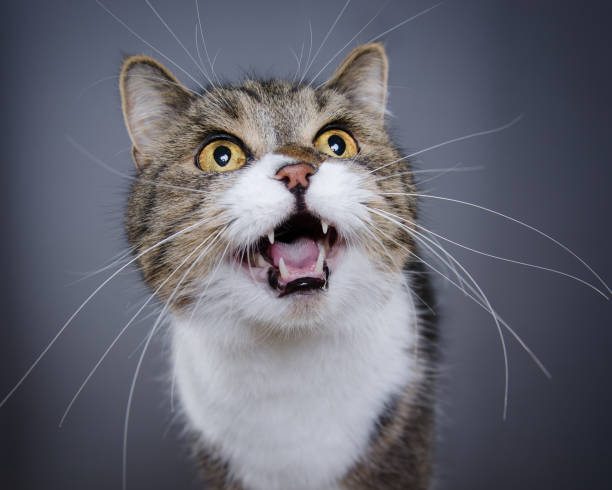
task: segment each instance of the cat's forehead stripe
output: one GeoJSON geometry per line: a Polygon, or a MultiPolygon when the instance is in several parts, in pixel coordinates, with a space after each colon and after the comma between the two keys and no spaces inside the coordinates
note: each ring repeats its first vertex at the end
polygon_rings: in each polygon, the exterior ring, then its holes
{"type": "Polygon", "coordinates": [[[325,159],[323,156],[313,149],[295,144],[287,144],[276,149],[274,153],[282,155],[300,162],[309,163],[315,165],[320,165],[325,159]]]}

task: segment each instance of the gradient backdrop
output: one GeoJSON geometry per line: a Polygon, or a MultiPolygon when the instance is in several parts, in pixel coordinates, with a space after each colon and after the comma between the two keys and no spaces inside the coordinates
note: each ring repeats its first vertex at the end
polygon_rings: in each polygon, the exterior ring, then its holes
{"type": "MultiPolygon", "coordinates": [[[[478,171],[449,173],[422,184],[426,191],[488,206],[539,227],[570,247],[612,283],[610,182],[612,178],[611,8],[607,2],[452,0],[383,37],[390,59],[390,124],[396,140],[410,152],[456,137],[499,126],[524,113],[520,123],[500,133],[459,142],[419,155],[418,168],[479,167],[478,171]]],[[[27,1],[2,4],[2,96],[1,263],[0,399],[8,392],[72,312],[110,272],[74,283],[125,249],[121,218],[128,182],[95,163],[67,141],[71,138],[114,169],[132,173],[129,139],[123,125],[116,79],[123,54],[156,54],[92,1],[27,1]]],[[[486,258],[448,245],[488,293],[493,304],[548,367],[554,377],[548,381],[515,341],[508,337],[510,392],[508,420],[502,421],[504,375],[502,351],[493,320],[453,286],[438,282],[444,350],[438,440],[438,489],[601,489],[610,487],[611,402],[610,369],[612,304],[585,286],[564,277],[486,258]]],[[[122,273],[85,308],[0,413],[0,487],[4,489],[120,489],[122,435],[127,397],[141,342],[155,318],[146,315],[123,337],[76,402],[62,429],[57,424],[69,400],[107,345],[147,296],[135,272],[122,273]]],[[[292,77],[298,65],[291,51],[308,53],[311,21],[315,52],[345,1],[200,1],[209,51],[220,77],[237,81],[247,69],[261,74],[292,77]]],[[[171,409],[167,382],[166,340],[162,335],[146,357],[133,402],[128,448],[128,489],[196,489],[197,480],[171,409]]],[[[496,216],[452,203],[430,200],[422,202],[424,223],[444,236],[481,250],[566,271],[595,281],[575,259],[538,235],[496,216]]],[[[106,6],[139,34],[199,79],[197,68],[144,2],[106,1],[106,6]]],[[[315,75],[381,8],[372,1],[353,0],[311,66],[310,75],[315,75]]],[[[430,0],[391,1],[350,46],[362,43],[433,4],[430,0]]],[[[188,49],[195,53],[195,7],[193,1],[153,1],[188,49]]],[[[341,55],[318,78],[325,80],[341,60],[341,55]]],[[[184,73],[167,63],[183,82],[195,86],[184,73]]],[[[422,181],[436,175],[423,172],[422,181]]]]}

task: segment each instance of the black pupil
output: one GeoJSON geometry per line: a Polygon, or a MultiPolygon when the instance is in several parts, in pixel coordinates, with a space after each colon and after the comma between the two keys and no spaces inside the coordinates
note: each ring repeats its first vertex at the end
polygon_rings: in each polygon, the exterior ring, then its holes
{"type": "Polygon", "coordinates": [[[231,158],[231,153],[230,149],[225,146],[219,146],[213,151],[213,156],[216,163],[220,166],[226,166],[229,162],[231,158]]]}
{"type": "Polygon", "coordinates": [[[333,135],[328,138],[328,144],[330,148],[336,155],[340,156],[344,153],[346,148],[346,144],[340,136],[336,135],[333,135]]]}

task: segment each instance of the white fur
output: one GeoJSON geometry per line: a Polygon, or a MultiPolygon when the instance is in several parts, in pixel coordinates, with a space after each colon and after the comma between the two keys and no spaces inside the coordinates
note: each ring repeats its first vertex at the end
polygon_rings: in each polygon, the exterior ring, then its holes
{"type": "MultiPolygon", "coordinates": [[[[356,461],[363,455],[377,419],[390,396],[417,381],[421,373],[411,353],[416,341],[415,312],[406,278],[400,273],[384,272],[359,246],[351,246],[338,258],[330,275],[329,290],[310,295],[291,295],[280,299],[271,288],[254,280],[243,267],[224,261],[212,276],[204,278],[197,289],[206,288],[206,294],[195,312],[173,318],[173,359],[178,391],[190,426],[229,463],[231,472],[251,490],[332,490],[356,461]]],[[[293,213],[294,197],[273,176],[287,158],[269,154],[242,174],[239,181],[219,202],[234,217],[229,240],[237,246],[254,241],[293,213]]],[[[325,162],[313,177],[305,199],[308,207],[343,233],[356,235],[369,219],[362,204],[373,197],[360,185],[359,170],[341,162],[325,162]]]]}
{"type": "Polygon", "coordinates": [[[229,239],[239,244],[251,243],[281,223],[293,211],[295,200],[293,195],[287,191],[284,184],[273,178],[278,168],[294,161],[282,155],[268,154],[240,174],[238,181],[219,199],[219,204],[234,220],[228,231],[229,239]]]}
{"type": "Polygon", "coordinates": [[[319,168],[316,174],[311,177],[311,185],[305,197],[307,207],[314,213],[333,223],[340,233],[344,235],[358,235],[371,220],[367,209],[363,204],[374,200],[373,193],[361,185],[362,177],[356,171],[351,171],[349,166],[343,162],[326,161],[319,168]]]}
{"type": "Polygon", "coordinates": [[[329,331],[283,339],[258,340],[247,322],[240,322],[230,316],[206,325],[175,321],[174,356],[179,393],[192,426],[229,461],[232,471],[250,488],[259,490],[318,489],[332,488],[359,458],[367,444],[377,416],[390,396],[415,379],[417,372],[415,362],[407,354],[414,341],[410,324],[412,316],[410,298],[404,288],[399,287],[387,303],[375,311],[367,311],[356,302],[345,312],[344,325],[328,324],[329,331]],[[207,335],[209,329],[239,331],[249,340],[236,347],[215,340],[215,335],[207,335]]]}

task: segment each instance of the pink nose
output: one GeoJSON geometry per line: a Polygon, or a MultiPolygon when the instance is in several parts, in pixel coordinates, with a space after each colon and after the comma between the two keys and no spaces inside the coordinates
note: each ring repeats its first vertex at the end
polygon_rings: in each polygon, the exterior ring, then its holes
{"type": "Polygon", "coordinates": [[[284,181],[288,191],[300,186],[305,190],[309,185],[309,176],[313,175],[316,171],[314,167],[305,163],[300,163],[298,164],[292,164],[282,167],[276,174],[275,178],[278,180],[284,181]]]}

